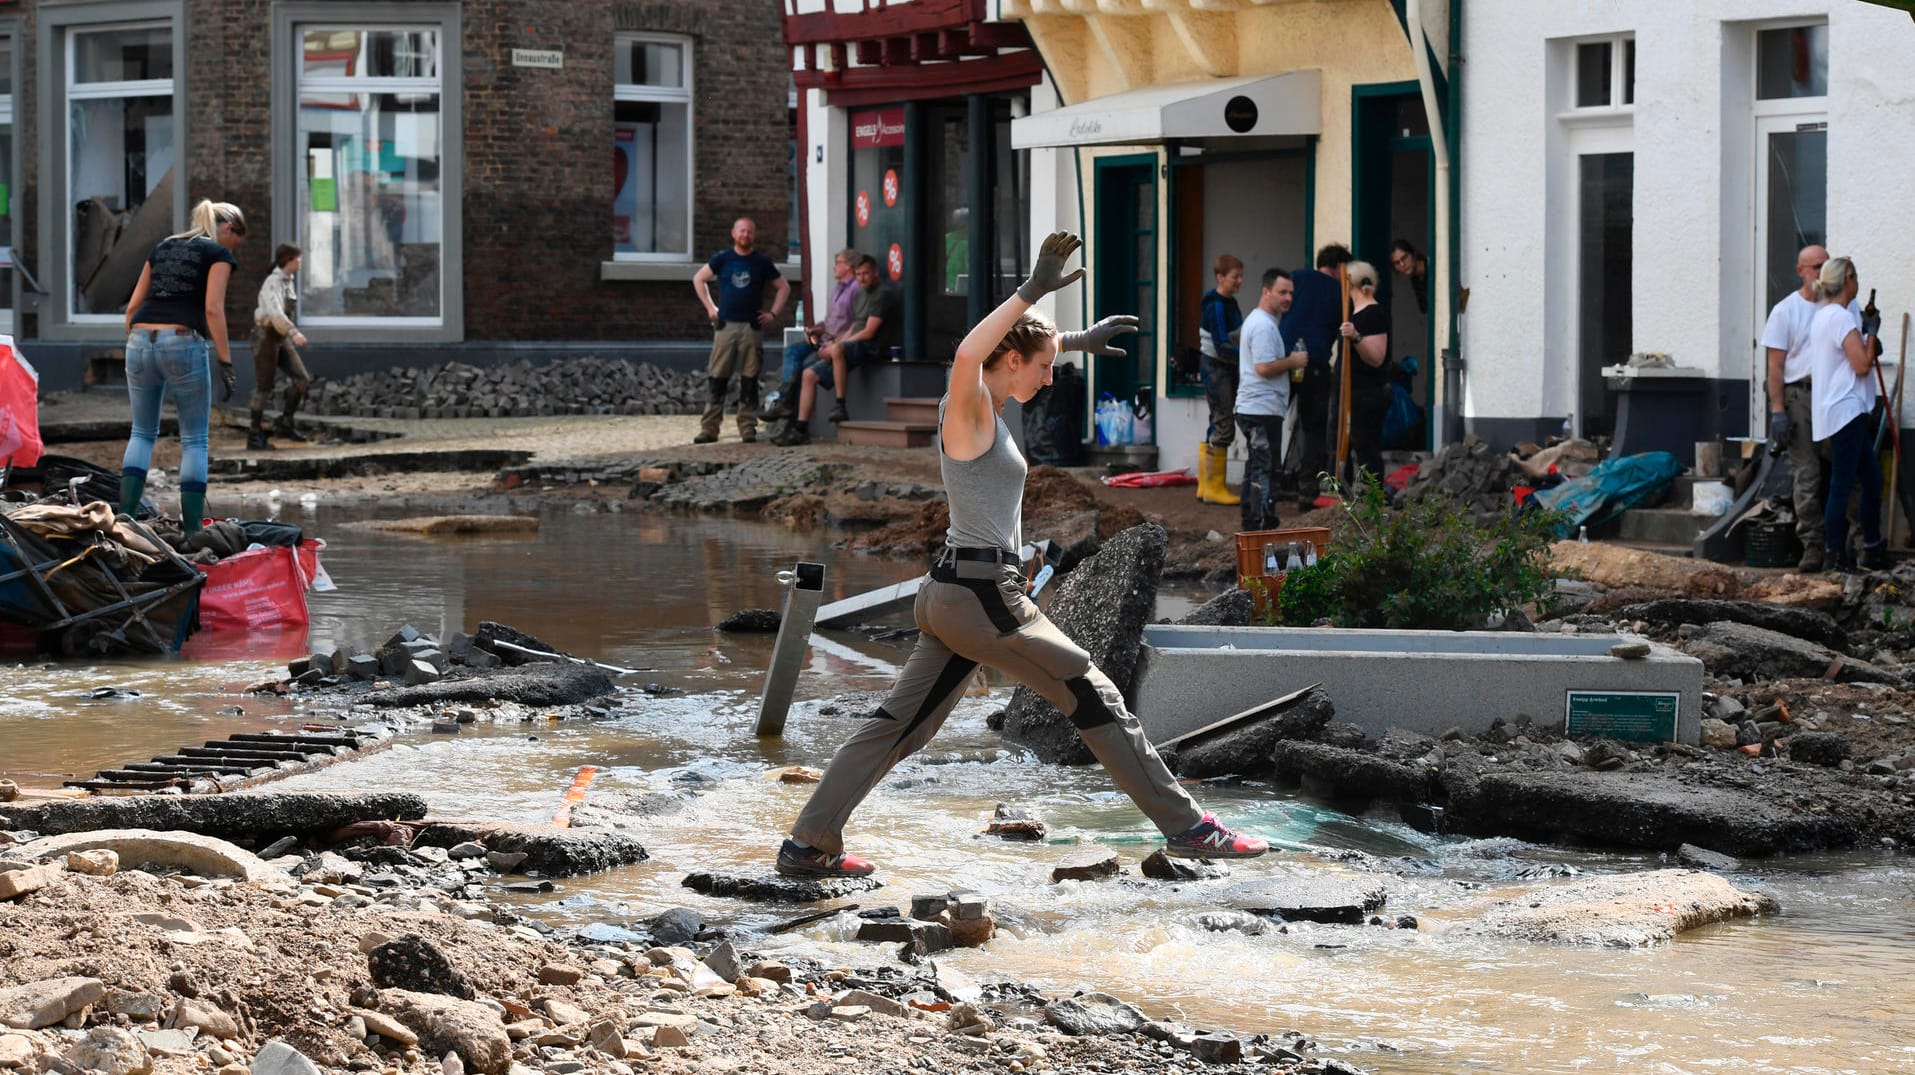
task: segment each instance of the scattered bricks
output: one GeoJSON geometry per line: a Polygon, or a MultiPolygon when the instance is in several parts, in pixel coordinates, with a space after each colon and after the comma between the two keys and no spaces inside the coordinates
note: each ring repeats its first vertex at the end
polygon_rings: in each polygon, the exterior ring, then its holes
{"type": "Polygon", "coordinates": [[[328,666],[332,675],[342,675],[348,672],[351,655],[345,648],[337,648],[329,655],[328,666]]]}
{"type": "Polygon", "coordinates": [[[1113,849],[1096,845],[1087,845],[1073,850],[1052,871],[1052,882],[1068,880],[1096,880],[1117,875],[1119,871],[1117,852],[1113,849]]]}
{"type": "Polygon", "coordinates": [[[988,913],[989,904],[986,898],[974,892],[952,892],[949,898],[951,916],[957,920],[972,920],[984,918],[988,913]]]}
{"type": "Polygon", "coordinates": [[[403,673],[403,681],[405,685],[411,686],[434,683],[441,678],[440,671],[427,661],[419,659],[410,659],[407,664],[403,673]]]}
{"type": "Polygon", "coordinates": [[[440,650],[429,648],[414,651],[412,656],[414,661],[427,663],[442,674],[449,664],[447,656],[440,650]]]}
{"type": "Polygon", "coordinates": [[[859,1006],[880,1014],[898,1017],[904,1017],[909,1009],[903,1004],[893,999],[861,989],[854,989],[835,999],[835,1006],[859,1006]]]}
{"type": "Polygon", "coordinates": [[[403,648],[409,643],[418,641],[424,636],[412,625],[408,624],[402,626],[385,644],[385,648],[403,648]]]}
{"type": "Polygon", "coordinates": [[[376,655],[379,675],[391,677],[402,675],[410,661],[410,654],[402,647],[389,646],[381,648],[376,655]]]}
{"type": "Polygon", "coordinates": [[[380,673],[379,662],[374,656],[367,654],[357,654],[348,658],[346,672],[351,678],[357,681],[368,682],[376,678],[380,673]]]}
{"type": "Polygon", "coordinates": [[[950,902],[949,897],[942,895],[914,895],[911,899],[910,917],[921,921],[934,921],[946,910],[950,902]]]}
{"type": "Polygon", "coordinates": [[[289,662],[287,666],[289,678],[296,678],[302,676],[312,668],[312,657],[302,657],[289,662]]]}
{"type": "Polygon", "coordinates": [[[576,966],[564,964],[548,964],[541,967],[538,972],[538,980],[544,984],[566,986],[577,984],[584,976],[584,970],[576,966]]]}

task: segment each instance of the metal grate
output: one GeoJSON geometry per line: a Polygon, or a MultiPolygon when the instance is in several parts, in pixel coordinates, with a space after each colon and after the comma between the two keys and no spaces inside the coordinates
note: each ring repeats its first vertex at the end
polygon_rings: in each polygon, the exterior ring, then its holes
{"type": "Polygon", "coordinates": [[[145,793],[169,791],[197,794],[230,791],[317,768],[390,745],[388,732],[329,725],[304,725],[298,733],[241,733],[199,746],[183,746],[175,753],[100,771],[91,779],[66,781],[66,786],[98,793],[145,793]]]}

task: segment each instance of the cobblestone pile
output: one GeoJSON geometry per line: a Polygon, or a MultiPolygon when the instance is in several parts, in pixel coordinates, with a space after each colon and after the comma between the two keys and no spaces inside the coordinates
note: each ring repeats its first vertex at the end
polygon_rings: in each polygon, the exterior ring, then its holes
{"type": "Polygon", "coordinates": [[[1404,490],[1404,500],[1417,502],[1431,495],[1443,495],[1461,506],[1480,522],[1495,519],[1509,510],[1511,489],[1525,480],[1525,473],[1511,456],[1491,450],[1487,442],[1473,436],[1464,441],[1446,446],[1433,460],[1423,463],[1418,474],[1404,490]]]}
{"type": "Polygon", "coordinates": [[[756,510],[777,497],[794,492],[817,492],[844,467],[823,463],[803,452],[787,450],[754,458],[736,466],[668,484],[650,495],[655,503],[699,511],[732,510],[756,510]]]}
{"type": "MultiPolygon", "coordinates": [[[[311,410],[316,414],[407,419],[603,414],[695,414],[703,410],[707,388],[703,372],[666,370],[648,363],[583,356],[538,365],[527,359],[487,368],[456,362],[418,368],[402,368],[358,374],[344,378],[315,380],[309,397],[311,410]]],[[[732,401],[736,400],[738,384],[732,384],[732,401]]]]}

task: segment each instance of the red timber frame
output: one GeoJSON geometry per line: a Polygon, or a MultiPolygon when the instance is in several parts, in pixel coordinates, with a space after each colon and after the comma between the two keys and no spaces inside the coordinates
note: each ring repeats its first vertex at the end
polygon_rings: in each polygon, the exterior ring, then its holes
{"type": "Polygon", "coordinates": [[[798,107],[800,258],[808,273],[811,262],[807,171],[809,136],[803,90],[823,89],[832,107],[849,108],[1025,89],[1040,82],[1043,63],[1023,24],[986,21],[986,0],[864,0],[862,11],[793,13],[793,0],[787,0],[782,32],[795,61],[803,55],[803,68],[794,63],[794,82],[801,95],[798,107]],[[829,59],[830,71],[821,68],[821,53],[829,59]]]}

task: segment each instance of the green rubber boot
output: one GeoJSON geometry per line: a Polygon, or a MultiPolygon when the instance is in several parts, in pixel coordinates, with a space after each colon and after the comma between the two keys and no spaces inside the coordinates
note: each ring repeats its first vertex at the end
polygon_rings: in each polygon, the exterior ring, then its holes
{"type": "Polygon", "coordinates": [[[206,495],[204,491],[183,491],[180,496],[182,523],[184,532],[190,534],[200,530],[205,516],[205,501],[206,495]]]}
{"type": "Polygon", "coordinates": [[[135,515],[142,499],[147,478],[147,471],[125,468],[122,473],[119,506],[119,512],[131,516],[135,515]]]}

